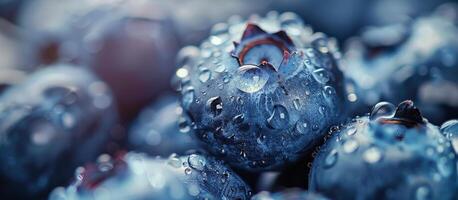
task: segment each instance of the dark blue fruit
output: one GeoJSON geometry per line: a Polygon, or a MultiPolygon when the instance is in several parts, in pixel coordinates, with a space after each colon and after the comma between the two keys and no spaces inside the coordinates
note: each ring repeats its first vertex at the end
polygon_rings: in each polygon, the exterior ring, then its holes
{"type": "Polygon", "coordinates": [[[169,90],[169,80],[175,70],[175,55],[178,50],[176,33],[166,11],[161,7],[160,2],[152,0],[136,1],[101,1],[83,0],[76,2],[69,0],[36,0],[28,3],[22,13],[21,24],[24,30],[24,53],[28,59],[24,59],[28,66],[35,68],[41,64],[64,62],[77,63],[88,67],[96,73],[111,89],[116,100],[121,119],[125,122],[130,122],[140,109],[157,97],[164,91],[169,90]]]}
{"type": "Polygon", "coordinates": [[[87,71],[74,66],[61,65],[52,67],[34,74],[24,82],[18,85],[11,87],[0,96],[0,158],[1,162],[0,169],[0,178],[7,183],[1,187],[0,193],[4,194],[37,196],[59,183],[65,182],[70,178],[75,167],[96,157],[100,152],[109,135],[110,128],[114,125],[116,117],[110,92],[107,86],[87,71]]]}
{"type": "Polygon", "coordinates": [[[275,168],[287,162],[296,160],[302,152],[312,147],[330,125],[337,123],[342,116],[344,101],[341,82],[341,74],[336,64],[336,59],[339,55],[335,41],[320,33],[315,33],[308,27],[293,13],[284,13],[279,15],[273,11],[264,18],[252,18],[247,22],[231,21],[215,25],[210,37],[202,43],[196,55],[188,57],[176,74],[181,80],[182,105],[188,115],[190,128],[194,129],[195,135],[212,153],[223,156],[231,165],[247,170],[262,170],[275,168]]]}
{"type": "Polygon", "coordinates": [[[166,166],[162,160],[150,158],[142,154],[134,153],[131,152],[124,155],[119,155],[113,158],[106,154],[99,156],[96,163],[77,168],[75,172],[75,177],[73,183],[67,187],[59,187],[53,190],[49,197],[49,200],[101,200],[118,199],[141,200],[156,200],[160,199],[179,200],[186,200],[191,199],[186,187],[170,169],[166,166]]]}
{"type": "Polygon", "coordinates": [[[327,198],[315,193],[298,189],[289,189],[284,191],[280,192],[271,193],[266,191],[263,191],[253,196],[251,200],[327,200],[327,198]]]}
{"type": "Polygon", "coordinates": [[[173,154],[171,153],[183,154],[187,151],[198,147],[195,140],[193,140],[190,134],[189,126],[186,125],[186,121],[182,114],[183,110],[179,105],[178,98],[175,96],[164,96],[156,101],[153,105],[144,109],[137,118],[130,130],[128,138],[130,148],[136,151],[146,152],[151,155],[167,156],[173,154]]]}
{"type": "Polygon", "coordinates": [[[386,26],[367,29],[359,39],[351,41],[344,57],[346,62],[343,66],[348,82],[346,88],[348,92],[348,100],[354,103],[358,114],[362,114],[370,106],[380,101],[400,102],[406,99],[413,99],[422,109],[424,115],[431,121],[435,123],[441,123],[448,119],[457,117],[458,109],[458,61],[458,33],[457,20],[453,17],[457,12],[452,5],[446,5],[430,16],[415,19],[408,23],[391,24],[386,26]]]}
{"type": "Polygon", "coordinates": [[[396,109],[391,103],[381,102],[375,106],[370,116],[360,117],[333,133],[318,153],[312,167],[309,184],[311,190],[316,191],[333,199],[452,199],[457,187],[457,157],[450,142],[441,133],[439,128],[427,122],[411,101],[403,101],[396,109]]]}
{"type": "Polygon", "coordinates": [[[249,199],[251,192],[248,186],[231,170],[223,165],[223,161],[219,161],[201,154],[191,154],[187,156],[178,157],[174,154],[167,159],[163,159],[157,158],[153,159],[137,153],[129,153],[116,159],[112,159],[107,155],[102,155],[96,164],[90,165],[85,168],[77,168],[76,177],[74,183],[65,189],[60,188],[55,189],[51,196],[50,200],[65,199],[65,200],[80,199],[152,199],[197,199],[201,200],[208,199],[249,199]]]}
{"type": "Polygon", "coordinates": [[[233,171],[228,167],[226,165],[224,161],[217,160],[204,154],[197,153],[184,156],[171,155],[166,162],[179,176],[180,180],[188,187],[187,189],[190,195],[199,200],[210,199],[221,199],[228,200],[232,199],[239,200],[249,199],[252,194],[249,186],[233,171]]]}

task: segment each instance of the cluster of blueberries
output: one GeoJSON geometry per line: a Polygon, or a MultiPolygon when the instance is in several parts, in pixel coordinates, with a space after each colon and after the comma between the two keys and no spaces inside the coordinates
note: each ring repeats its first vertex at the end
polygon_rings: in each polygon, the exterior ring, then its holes
{"type": "Polygon", "coordinates": [[[189,199],[258,200],[373,199],[458,200],[458,9],[457,4],[444,4],[429,14],[399,23],[367,28],[357,37],[349,39],[341,52],[337,40],[313,29],[294,13],[272,11],[263,16],[255,15],[245,18],[234,16],[213,25],[208,36],[200,45],[180,47],[173,23],[183,23],[182,16],[171,14],[168,3],[149,0],[135,1],[75,1],[39,0],[25,6],[19,22],[22,28],[10,28],[6,35],[19,35],[23,41],[21,54],[29,58],[19,67],[0,68],[0,199],[94,200],[129,199],[137,200],[156,199],[185,200],[189,199]],[[50,5],[59,7],[61,14],[42,24],[50,5]],[[170,85],[176,92],[172,94],[163,94],[170,85]]]}

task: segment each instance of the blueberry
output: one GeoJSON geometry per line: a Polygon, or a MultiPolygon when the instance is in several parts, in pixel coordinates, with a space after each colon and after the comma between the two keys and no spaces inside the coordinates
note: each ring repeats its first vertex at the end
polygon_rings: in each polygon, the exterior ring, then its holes
{"type": "Polygon", "coordinates": [[[400,102],[405,99],[413,99],[422,109],[425,116],[435,124],[457,116],[458,108],[458,79],[456,75],[458,71],[458,40],[456,36],[458,32],[457,21],[452,16],[458,12],[449,5],[442,6],[437,12],[426,17],[419,18],[407,23],[392,24],[381,27],[370,28],[363,33],[360,39],[352,40],[344,56],[346,63],[344,72],[348,80],[347,88],[349,101],[354,102],[358,114],[362,114],[369,106],[381,101],[400,102]]]}
{"type": "Polygon", "coordinates": [[[232,22],[215,25],[210,37],[202,43],[196,56],[188,56],[187,61],[177,71],[177,76],[181,78],[182,105],[189,118],[189,124],[195,131],[195,136],[214,154],[223,156],[231,165],[248,170],[264,170],[278,167],[286,162],[295,160],[300,156],[301,152],[311,148],[331,124],[337,123],[343,114],[344,95],[342,93],[341,74],[336,64],[336,59],[339,55],[334,40],[327,38],[323,33],[313,33],[309,27],[304,26],[301,20],[293,13],[278,14],[272,11],[264,18],[254,18],[247,22],[232,22]]]}
{"type": "Polygon", "coordinates": [[[165,91],[170,90],[170,80],[175,70],[175,55],[178,50],[176,32],[172,23],[165,11],[156,12],[154,16],[144,10],[162,10],[156,1],[125,1],[111,9],[102,6],[95,9],[81,19],[80,24],[89,23],[88,27],[83,36],[82,46],[86,47],[81,50],[83,63],[88,66],[111,87],[118,103],[118,109],[123,121],[130,121],[138,112],[142,108],[147,105],[165,91]]]}
{"type": "Polygon", "coordinates": [[[223,162],[214,159],[203,154],[193,154],[179,157],[173,153],[168,159],[154,158],[149,158],[141,154],[131,152],[117,159],[112,159],[106,154],[101,156],[96,164],[89,165],[85,168],[78,168],[76,172],[76,177],[74,183],[65,189],[61,188],[55,189],[51,196],[50,200],[65,199],[94,199],[111,199],[115,198],[124,199],[240,199],[248,199],[251,194],[248,186],[231,170],[225,166],[223,162]]]}
{"type": "Polygon", "coordinates": [[[439,128],[427,122],[420,113],[419,109],[415,107],[411,101],[403,101],[396,109],[391,103],[383,102],[376,105],[372,111],[371,115],[357,118],[335,132],[320,149],[311,169],[309,186],[311,190],[319,192],[333,199],[453,199],[452,195],[456,191],[457,171],[457,158],[450,143],[441,133],[439,128]]]}
{"type": "Polygon", "coordinates": [[[130,129],[129,138],[129,145],[132,150],[146,152],[151,155],[167,156],[173,153],[182,154],[189,150],[198,148],[197,144],[192,138],[189,133],[190,129],[182,115],[183,110],[179,105],[178,98],[175,96],[164,96],[159,99],[153,104],[142,111],[130,129]]]}
{"type": "Polygon", "coordinates": [[[24,10],[21,23],[27,33],[24,38],[25,44],[24,50],[29,58],[27,65],[35,67],[41,64],[68,62],[80,64],[88,67],[96,73],[112,90],[116,100],[121,120],[125,122],[130,122],[140,109],[156,98],[164,91],[170,90],[168,81],[173,76],[175,55],[178,50],[176,32],[168,13],[161,6],[158,2],[148,0],[144,1],[110,1],[94,2],[90,0],[84,0],[80,2],[48,0],[38,0],[30,3],[24,10]],[[156,10],[153,15],[145,10],[156,10]]]}
{"type": "Polygon", "coordinates": [[[299,189],[290,189],[280,192],[271,193],[266,191],[259,192],[259,193],[253,196],[251,200],[327,200],[327,198],[315,193],[307,191],[303,191],[299,189]]]}
{"type": "Polygon", "coordinates": [[[84,167],[78,167],[75,172],[75,177],[73,183],[67,187],[59,187],[53,190],[49,197],[49,200],[70,200],[121,199],[143,200],[154,199],[187,200],[191,198],[184,184],[178,178],[161,160],[149,158],[142,154],[130,152],[124,155],[119,155],[113,158],[106,154],[101,155],[94,164],[89,164],[84,167]]]}
{"type": "Polygon", "coordinates": [[[0,98],[0,159],[2,163],[0,167],[0,178],[9,183],[0,189],[3,194],[38,196],[44,193],[56,184],[64,182],[70,178],[73,168],[99,155],[102,145],[108,138],[108,134],[116,119],[116,114],[114,110],[111,94],[106,85],[87,71],[74,66],[58,65],[35,73],[22,83],[7,89],[0,98]]]}
{"type": "Polygon", "coordinates": [[[249,199],[251,195],[251,189],[236,173],[226,166],[225,162],[206,155],[201,153],[195,153],[189,155],[177,157],[174,153],[166,161],[169,166],[178,174],[180,179],[188,188],[188,193],[196,199],[236,199],[240,200],[245,199],[249,199]]]}

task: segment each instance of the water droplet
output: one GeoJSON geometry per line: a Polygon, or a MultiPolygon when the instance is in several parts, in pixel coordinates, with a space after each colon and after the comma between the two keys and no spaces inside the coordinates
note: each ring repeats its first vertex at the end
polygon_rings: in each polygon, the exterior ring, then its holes
{"type": "Polygon", "coordinates": [[[293,105],[296,110],[300,110],[301,104],[300,105],[300,100],[297,98],[293,100],[293,105]]]}
{"type": "Polygon", "coordinates": [[[206,164],[206,160],[203,156],[195,154],[191,154],[188,158],[188,162],[190,166],[191,167],[197,170],[203,170],[206,164]]]}
{"type": "Polygon", "coordinates": [[[376,147],[370,147],[370,148],[366,150],[363,154],[363,158],[366,162],[371,164],[376,163],[382,159],[382,152],[376,147]]]}
{"type": "Polygon", "coordinates": [[[189,184],[188,188],[188,192],[190,195],[195,197],[199,195],[200,191],[200,188],[198,184],[190,183],[192,184],[189,184]]]}
{"type": "Polygon", "coordinates": [[[343,148],[344,152],[349,153],[353,153],[359,146],[358,142],[356,140],[350,139],[348,140],[343,144],[343,148]]]}
{"type": "Polygon", "coordinates": [[[64,127],[69,128],[73,128],[76,122],[76,120],[73,114],[68,112],[65,112],[61,114],[61,120],[64,127]]]}
{"type": "Polygon", "coordinates": [[[335,89],[331,86],[325,86],[323,92],[324,97],[329,98],[330,98],[334,97],[336,93],[335,89]]]}
{"type": "Polygon", "coordinates": [[[186,175],[190,175],[192,173],[192,169],[190,168],[185,168],[184,172],[185,172],[186,175]]]}
{"type": "Polygon", "coordinates": [[[258,91],[262,89],[266,84],[269,78],[269,76],[267,72],[256,66],[252,65],[244,65],[239,68],[236,75],[234,80],[237,84],[236,85],[237,88],[242,91],[248,93],[253,93],[258,91]]]}
{"type": "Polygon", "coordinates": [[[327,70],[323,68],[318,68],[320,69],[317,69],[313,71],[313,75],[316,81],[317,81],[322,84],[324,84],[328,82],[330,78],[329,77],[327,70]]]}
{"type": "Polygon", "coordinates": [[[308,126],[309,126],[307,121],[305,120],[298,120],[295,126],[296,130],[297,131],[302,134],[308,133],[306,132],[309,130],[308,126]]]}
{"type": "Polygon", "coordinates": [[[451,161],[451,160],[444,156],[442,157],[440,157],[437,163],[437,168],[440,174],[444,177],[449,177],[453,172],[454,165],[451,161]]]}
{"type": "Polygon", "coordinates": [[[284,106],[280,105],[275,105],[272,112],[271,116],[267,119],[267,122],[270,127],[274,129],[282,129],[286,127],[288,125],[289,121],[289,114],[287,110],[284,106]]]}
{"type": "Polygon", "coordinates": [[[179,68],[176,72],[176,76],[182,79],[183,78],[187,77],[189,73],[187,69],[185,68],[179,68]]]}
{"type": "Polygon", "coordinates": [[[217,64],[216,69],[215,67],[215,72],[221,73],[225,71],[226,68],[225,65],[221,64],[217,64]]]}
{"type": "Polygon", "coordinates": [[[428,186],[424,185],[420,186],[415,190],[415,196],[416,200],[424,200],[433,199],[432,196],[431,190],[428,186]]]}
{"type": "Polygon", "coordinates": [[[182,98],[183,107],[186,109],[189,109],[190,106],[194,100],[194,89],[193,87],[190,87],[186,88],[186,90],[184,90],[182,98]]]}
{"type": "Polygon", "coordinates": [[[453,148],[456,154],[457,153],[458,155],[458,120],[450,120],[446,122],[441,125],[440,130],[451,143],[453,148]]]}
{"type": "Polygon", "coordinates": [[[329,168],[333,166],[337,161],[338,157],[338,153],[334,148],[326,157],[324,161],[324,166],[325,168],[329,168]]]}
{"type": "Polygon", "coordinates": [[[376,104],[372,110],[372,111],[370,115],[370,119],[373,120],[382,117],[389,117],[393,115],[396,109],[396,107],[392,104],[388,102],[380,102],[376,104]]]}
{"type": "Polygon", "coordinates": [[[177,122],[179,127],[179,131],[183,133],[187,133],[189,132],[191,128],[186,118],[182,116],[179,117],[177,122]]]}
{"type": "Polygon", "coordinates": [[[346,133],[347,133],[347,135],[351,136],[355,134],[357,130],[356,127],[352,127],[348,129],[346,133]]]}
{"type": "Polygon", "coordinates": [[[207,109],[210,111],[213,116],[217,116],[222,113],[223,108],[223,104],[221,99],[218,95],[217,97],[213,97],[208,100],[206,104],[207,105],[207,109]]]}
{"type": "Polygon", "coordinates": [[[205,68],[201,69],[199,76],[199,80],[203,83],[207,82],[211,77],[211,71],[209,69],[205,68]]]}
{"type": "Polygon", "coordinates": [[[242,123],[244,120],[244,115],[242,114],[238,114],[240,115],[236,115],[233,119],[234,122],[238,124],[242,123]]]}
{"type": "Polygon", "coordinates": [[[111,157],[107,154],[102,154],[102,155],[98,157],[97,161],[97,165],[98,169],[102,172],[105,172],[111,170],[113,168],[113,164],[111,162],[111,157]]]}
{"type": "Polygon", "coordinates": [[[322,105],[320,106],[319,107],[319,113],[322,115],[324,115],[326,110],[326,107],[322,105]]]}
{"type": "Polygon", "coordinates": [[[169,165],[175,168],[180,168],[182,166],[181,161],[179,158],[177,158],[175,154],[173,154],[168,158],[167,162],[169,165]]]}

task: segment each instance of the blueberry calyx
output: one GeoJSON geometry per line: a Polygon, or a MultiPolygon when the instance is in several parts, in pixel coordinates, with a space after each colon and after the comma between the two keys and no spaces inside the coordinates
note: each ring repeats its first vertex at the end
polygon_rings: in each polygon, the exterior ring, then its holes
{"type": "Polygon", "coordinates": [[[240,66],[247,64],[251,64],[256,65],[265,63],[269,63],[275,66],[273,60],[278,59],[283,59],[285,56],[290,54],[294,48],[294,44],[292,40],[285,31],[279,31],[275,33],[270,34],[265,31],[257,25],[250,23],[248,23],[246,28],[242,35],[240,42],[233,42],[234,46],[234,50],[232,52],[232,57],[236,58],[240,66]],[[256,59],[258,63],[246,63],[249,52],[259,47],[262,48],[263,45],[273,46],[280,52],[279,55],[256,55],[260,57],[256,59]]]}
{"type": "Polygon", "coordinates": [[[390,118],[383,118],[382,117],[381,122],[385,124],[400,124],[410,128],[413,127],[417,127],[425,124],[425,122],[419,109],[414,105],[413,101],[409,100],[405,100],[398,105],[395,112],[394,116],[390,118]]]}

